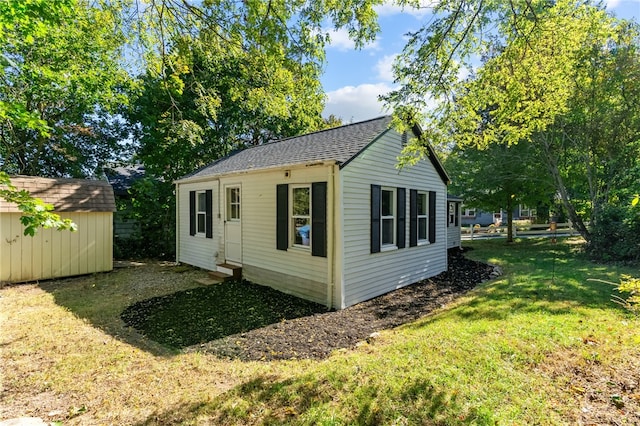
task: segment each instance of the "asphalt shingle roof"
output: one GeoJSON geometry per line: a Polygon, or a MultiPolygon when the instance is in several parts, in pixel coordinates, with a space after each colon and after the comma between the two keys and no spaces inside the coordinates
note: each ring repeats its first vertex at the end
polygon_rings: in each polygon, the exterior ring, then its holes
{"type": "Polygon", "coordinates": [[[217,175],[249,170],[257,170],[289,165],[302,164],[317,161],[335,161],[339,164],[344,164],[360,152],[379,135],[388,129],[391,121],[391,116],[384,116],[378,118],[281,140],[246,149],[216,161],[182,178],[183,179],[217,175]]]}
{"type": "MultiPolygon", "coordinates": [[[[45,203],[52,204],[56,212],[112,212],[116,211],[113,189],[107,181],[93,180],[56,178],[47,178],[28,176],[11,176],[11,183],[18,189],[25,189],[34,197],[42,199],[45,203]]],[[[20,212],[17,206],[0,198],[0,212],[20,212]]]]}
{"type": "Polygon", "coordinates": [[[145,166],[140,164],[135,165],[116,167],[107,167],[104,171],[108,181],[112,185],[115,195],[120,196],[127,196],[129,190],[135,182],[145,176],[145,166]]]}

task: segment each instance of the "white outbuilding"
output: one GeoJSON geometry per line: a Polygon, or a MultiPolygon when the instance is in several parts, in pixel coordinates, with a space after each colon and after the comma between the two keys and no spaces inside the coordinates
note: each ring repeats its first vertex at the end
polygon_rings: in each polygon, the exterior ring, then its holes
{"type": "Polygon", "coordinates": [[[24,228],[20,221],[22,213],[15,204],[0,200],[0,282],[20,282],[40,280],[109,271],[113,269],[113,214],[115,207],[113,191],[108,182],[77,179],[55,179],[27,176],[13,176],[10,181],[17,189],[25,189],[33,196],[53,205],[55,211],[63,218],[71,219],[78,227],[77,232],[61,231],[50,229],[39,229],[34,237],[24,235],[24,228]]]}

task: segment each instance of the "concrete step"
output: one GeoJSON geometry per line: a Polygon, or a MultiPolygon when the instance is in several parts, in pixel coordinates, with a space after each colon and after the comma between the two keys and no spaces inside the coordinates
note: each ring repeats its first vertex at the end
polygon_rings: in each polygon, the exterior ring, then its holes
{"type": "Polygon", "coordinates": [[[234,279],[233,275],[226,274],[218,271],[210,271],[209,270],[208,275],[210,278],[219,282],[225,282],[234,279]]]}
{"type": "Polygon", "coordinates": [[[242,277],[242,268],[243,267],[226,263],[217,265],[217,272],[227,275],[232,276],[233,279],[240,280],[242,277]]]}
{"type": "Polygon", "coordinates": [[[218,284],[222,282],[218,279],[213,278],[209,277],[206,277],[202,278],[194,279],[196,280],[194,281],[202,285],[209,285],[218,284]]]}

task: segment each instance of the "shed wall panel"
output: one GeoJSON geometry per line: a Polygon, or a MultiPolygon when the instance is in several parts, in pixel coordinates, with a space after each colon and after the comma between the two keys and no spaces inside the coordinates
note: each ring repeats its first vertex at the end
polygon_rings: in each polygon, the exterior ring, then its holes
{"type": "Polygon", "coordinates": [[[0,231],[2,235],[0,242],[0,281],[19,282],[64,277],[112,270],[113,264],[112,257],[113,239],[112,212],[64,212],[62,216],[70,219],[79,227],[76,232],[39,229],[34,237],[23,236],[24,229],[20,221],[20,213],[0,213],[0,231]]]}
{"type": "Polygon", "coordinates": [[[447,248],[451,248],[460,247],[461,243],[461,230],[460,226],[450,225],[447,229],[447,248]]]}
{"type": "MultiPolygon", "coordinates": [[[[344,238],[341,249],[342,255],[343,292],[342,301],[343,308],[354,304],[436,275],[447,269],[446,234],[446,186],[430,161],[424,160],[414,166],[405,168],[400,171],[396,168],[397,158],[402,148],[402,137],[393,130],[387,132],[341,170],[342,188],[342,216],[341,227],[344,238]],[[436,192],[436,243],[374,253],[370,252],[370,184],[392,187],[436,192]]],[[[405,240],[410,242],[408,220],[405,229],[405,240]]],[[[409,211],[409,197],[406,196],[406,211],[409,211]]]]}

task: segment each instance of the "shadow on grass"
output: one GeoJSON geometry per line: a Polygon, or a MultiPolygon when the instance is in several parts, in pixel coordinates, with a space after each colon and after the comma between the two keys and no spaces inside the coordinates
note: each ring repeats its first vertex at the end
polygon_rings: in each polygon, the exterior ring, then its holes
{"type": "Polygon", "coordinates": [[[196,268],[177,266],[172,264],[149,262],[140,266],[117,269],[111,272],[39,282],[39,287],[53,296],[55,303],[67,309],[75,315],[115,338],[158,356],[174,356],[181,347],[261,327],[287,319],[309,315],[318,312],[326,312],[326,307],[286,295],[270,288],[246,283],[229,283],[205,286],[196,281],[207,276],[205,272],[196,268]]]}
{"type": "MultiPolygon", "coordinates": [[[[230,425],[261,424],[270,425],[293,424],[349,424],[368,425],[395,424],[402,418],[408,424],[434,424],[449,412],[460,412],[463,408],[454,393],[435,385],[422,377],[406,383],[406,389],[398,394],[383,383],[367,384],[356,384],[345,377],[320,381],[314,375],[306,375],[292,379],[279,380],[273,377],[264,376],[251,380],[209,400],[191,404],[184,404],[151,414],[146,420],[137,425],[142,426],[187,423],[221,424],[230,425]],[[348,395],[348,400],[338,400],[335,395],[348,395]],[[349,392],[345,392],[344,386],[358,386],[349,392]],[[344,408],[337,412],[336,404],[344,408]]],[[[471,412],[471,416],[478,418],[471,412]]]]}
{"type": "Polygon", "coordinates": [[[246,332],[285,320],[307,316],[327,311],[325,306],[285,294],[271,288],[246,282],[232,282],[191,289],[140,301],[126,308],[121,315],[122,320],[129,326],[133,327],[149,338],[164,345],[177,349],[218,339],[234,334],[246,332]]]}

